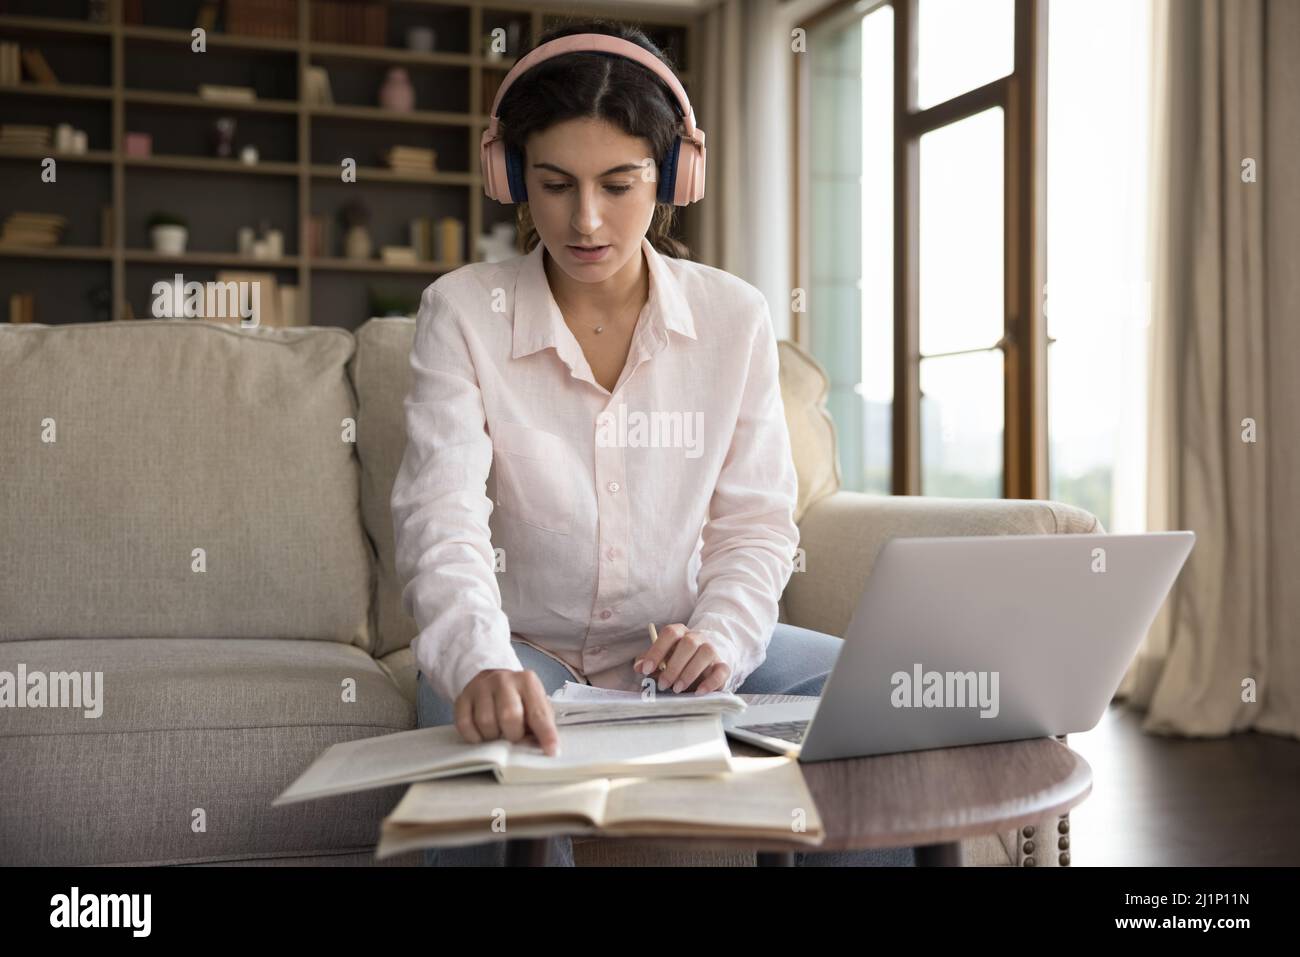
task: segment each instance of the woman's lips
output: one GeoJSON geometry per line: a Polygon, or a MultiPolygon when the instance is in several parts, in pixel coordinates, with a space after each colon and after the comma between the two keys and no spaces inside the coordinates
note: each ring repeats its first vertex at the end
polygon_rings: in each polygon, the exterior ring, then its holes
{"type": "Polygon", "coordinates": [[[594,262],[598,261],[606,256],[610,245],[604,245],[593,248],[587,248],[570,244],[568,247],[576,258],[584,262],[594,262]]]}

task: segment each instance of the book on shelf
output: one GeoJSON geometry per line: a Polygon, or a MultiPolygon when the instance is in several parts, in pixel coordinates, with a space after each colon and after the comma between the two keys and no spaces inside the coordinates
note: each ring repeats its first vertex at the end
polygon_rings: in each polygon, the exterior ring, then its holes
{"type": "Polygon", "coordinates": [[[221,270],[216,273],[216,295],[209,291],[214,287],[206,287],[202,319],[234,325],[243,324],[245,309],[250,313],[249,321],[259,327],[273,327],[289,324],[283,321],[280,310],[281,297],[276,275],[271,272],[221,270]],[[252,297],[256,289],[256,300],[252,297]],[[246,295],[240,290],[247,289],[246,295]]]}
{"type": "Polygon", "coordinates": [[[201,0],[195,19],[195,27],[212,34],[215,30],[220,9],[219,0],[201,0]]]}
{"type": "Polygon", "coordinates": [[[716,838],[729,840],[790,841],[814,847],[825,841],[825,829],[797,761],[788,756],[730,758],[727,770],[714,774],[679,778],[609,777],[562,783],[502,785],[480,776],[433,783],[414,783],[382,823],[377,859],[428,847],[465,845],[505,838],[545,837],[556,833],[619,836],[716,838]]]}
{"type": "Polygon", "coordinates": [[[398,145],[389,148],[384,155],[385,162],[391,170],[402,172],[415,172],[424,173],[436,171],[436,150],[432,149],[398,145]]]}
{"type": "Polygon", "coordinates": [[[415,251],[418,260],[455,264],[463,261],[464,224],[454,217],[447,216],[437,220],[431,217],[417,217],[408,221],[409,244],[415,251]]]}
{"type": "Polygon", "coordinates": [[[5,218],[0,230],[0,247],[47,247],[57,245],[67,223],[67,218],[59,214],[51,214],[16,211],[5,218]]]}
{"type": "Polygon", "coordinates": [[[465,226],[460,220],[451,216],[445,216],[438,223],[437,239],[434,251],[434,258],[441,262],[452,264],[457,264],[463,261],[465,226]]]}
{"type": "Polygon", "coordinates": [[[319,259],[333,257],[333,222],[332,217],[321,214],[317,214],[309,217],[307,225],[307,241],[308,255],[312,258],[319,259]]]}
{"type": "Polygon", "coordinates": [[[52,130],[50,126],[23,124],[0,124],[0,148],[20,150],[24,150],[48,148],[52,141],[52,130]]]}
{"type": "Polygon", "coordinates": [[[9,42],[0,42],[0,86],[16,86],[22,82],[21,49],[19,43],[9,42]]]}
{"type": "Polygon", "coordinates": [[[429,261],[434,259],[432,240],[432,220],[428,217],[417,217],[409,221],[409,243],[419,261],[429,261]]]}
{"type": "Polygon", "coordinates": [[[10,295],[9,304],[9,322],[14,324],[35,322],[35,303],[34,294],[30,292],[15,292],[10,295]]]}
{"type": "Polygon", "coordinates": [[[33,81],[43,85],[54,85],[58,83],[58,79],[41,52],[36,48],[22,50],[22,61],[33,81]]]}
{"type": "Polygon", "coordinates": [[[318,42],[376,46],[385,46],[387,31],[387,10],[382,0],[367,2],[363,0],[316,0],[311,4],[312,24],[311,35],[318,42]]]}
{"type": "Polygon", "coordinates": [[[559,754],[547,755],[531,737],[515,743],[502,738],[473,744],[464,740],[454,725],[428,727],[338,743],[329,747],[271,803],[275,806],[399,784],[490,772],[503,784],[569,781],[612,776],[673,777],[718,773],[728,770],[729,749],[718,716],[661,719],[621,725],[586,724],[558,728],[559,754]]]}
{"type": "Polygon", "coordinates": [[[252,87],[209,84],[199,84],[198,89],[198,95],[205,100],[229,102],[252,102],[257,99],[256,92],[252,87]]]}
{"type": "Polygon", "coordinates": [[[236,35],[281,39],[293,39],[297,37],[297,12],[295,0],[225,0],[225,32],[236,35]]]}
{"type": "Polygon", "coordinates": [[[415,249],[411,246],[384,245],[380,251],[380,258],[383,263],[395,265],[407,265],[417,263],[418,259],[415,249]]]}

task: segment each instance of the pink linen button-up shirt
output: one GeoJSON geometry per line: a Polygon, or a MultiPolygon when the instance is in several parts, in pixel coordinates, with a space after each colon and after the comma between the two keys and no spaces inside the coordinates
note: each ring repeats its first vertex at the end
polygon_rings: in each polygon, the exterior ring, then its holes
{"type": "Polygon", "coordinates": [[[724,689],[734,692],[764,659],[799,540],[793,517],[797,483],[778,379],[778,354],[766,299],[751,285],[721,269],[662,255],[642,238],[650,278],[648,300],[637,321],[626,364],[612,393],[599,384],[550,292],[539,242],[531,253],[502,262],[471,264],[444,275],[424,290],[411,355],[412,382],[404,405],[408,442],[391,497],[403,606],[419,627],[413,646],[420,669],[443,700],[454,701],[472,678],[486,668],[522,669],[511,638],[543,651],[593,686],[637,691],[642,680],[630,663],[650,647],[647,625],[680,622],[703,633],[732,670],[724,689]]]}

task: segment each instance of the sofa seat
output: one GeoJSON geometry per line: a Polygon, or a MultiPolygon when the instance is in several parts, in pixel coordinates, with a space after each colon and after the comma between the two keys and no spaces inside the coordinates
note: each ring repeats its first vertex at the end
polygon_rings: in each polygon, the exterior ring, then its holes
{"type": "Polygon", "coordinates": [[[73,708],[5,708],[0,711],[0,860],[9,865],[157,864],[232,861],[262,858],[316,858],[372,852],[382,818],[405,790],[399,786],[276,808],[270,802],[327,747],[338,742],[413,728],[414,708],[370,654],[347,643],[313,640],[112,638],[19,640],[0,643],[0,670],[17,673],[20,662],[28,672],[103,671],[102,715],[95,719],[73,708]],[[344,700],[344,680],[355,681],[355,701],[344,700]]]}

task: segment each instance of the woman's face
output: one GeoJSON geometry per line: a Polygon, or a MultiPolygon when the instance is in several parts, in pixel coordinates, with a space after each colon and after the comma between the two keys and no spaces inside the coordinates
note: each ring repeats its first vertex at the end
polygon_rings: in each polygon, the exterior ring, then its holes
{"type": "Polygon", "coordinates": [[[641,241],[648,231],[655,210],[658,171],[648,139],[630,136],[603,119],[584,118],[568,120],[529,136],[525,147],[525,183],[533,224],[552,259],[569,277],[582,282],[599,282],[611,276],[641,251],[641,241]],[[592,255],[584,255],[575,246],[605,247],[592,255]]]}

